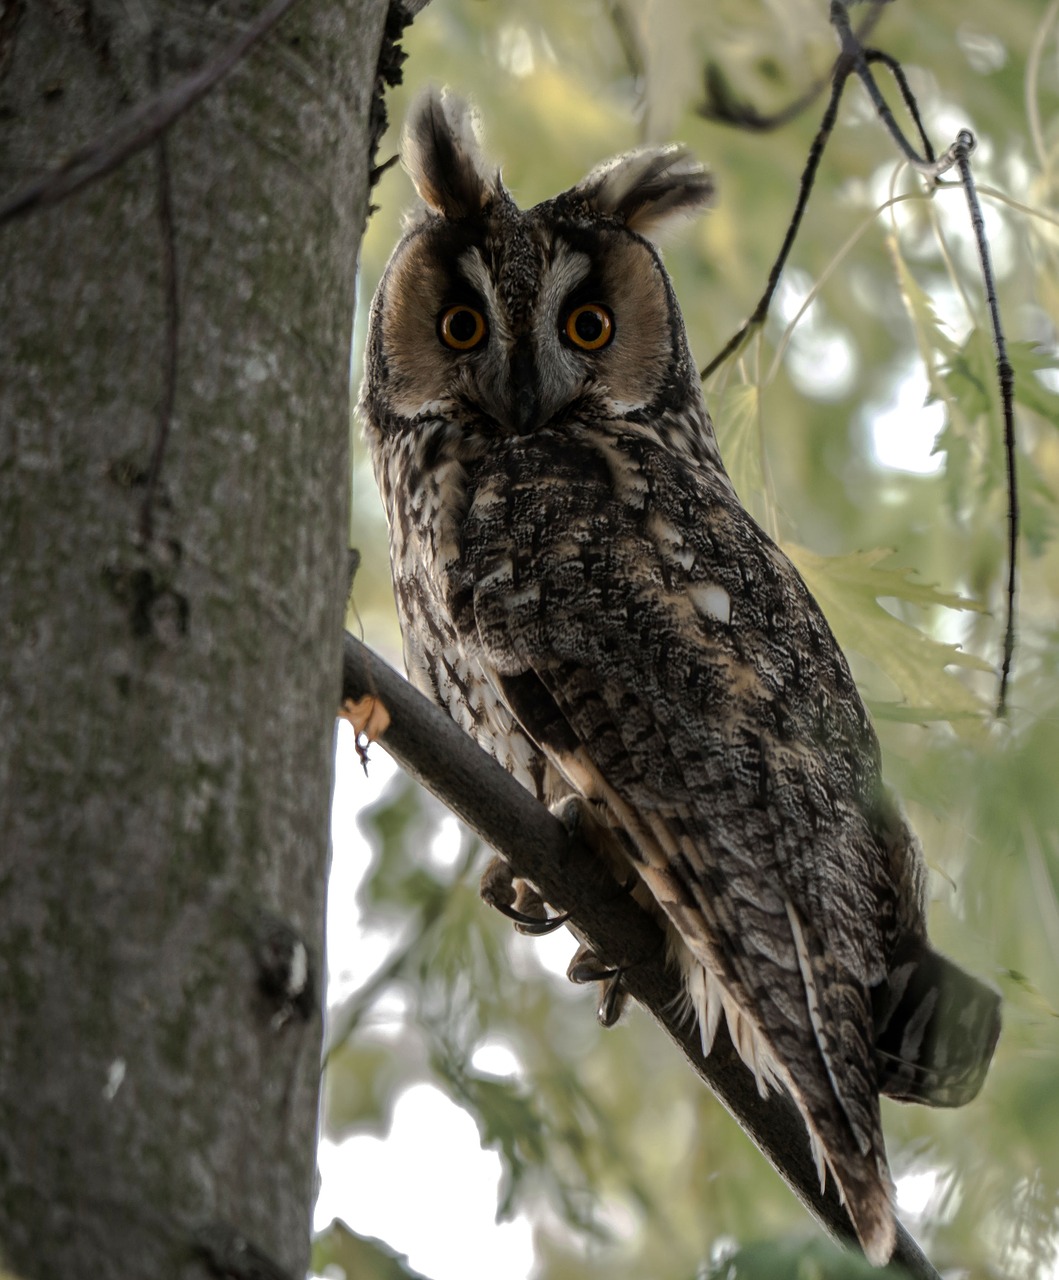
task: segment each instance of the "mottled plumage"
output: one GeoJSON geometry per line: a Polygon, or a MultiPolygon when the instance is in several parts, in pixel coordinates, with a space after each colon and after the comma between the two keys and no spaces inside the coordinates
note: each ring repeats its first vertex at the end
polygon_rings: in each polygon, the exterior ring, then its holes
{"type": "Polygon", "coordinates": [[[894,1244],[892,1193],[879,1119],[879,1093],[947,1106],[969,1100],[981,1085],[999,1027],[997,996],[929,949],[925,933],[922,857],[915,837],[881,779],[879,746],[845,660],[823,616],[791,563],[744,511],[723,468],[671,284],[648,234],[709,202],[708,174],[680,147],[641,149],[594,171],[572,190],[522,212],[481,156],[465,106],[431,92],[412,111],[403,158],[427,207],[397,248],[373,303],[361,413],[390,524],[393,577],[410,678],[536,794],[550,804],[572,794],[588,801],[639,880],[638,895],[665,921],[707,1049],[722,1013],[759,1086],[787,1089],[804,1117],[822,1168],[831,1168],[869,1258],[885,1261],[894,1244]]]}

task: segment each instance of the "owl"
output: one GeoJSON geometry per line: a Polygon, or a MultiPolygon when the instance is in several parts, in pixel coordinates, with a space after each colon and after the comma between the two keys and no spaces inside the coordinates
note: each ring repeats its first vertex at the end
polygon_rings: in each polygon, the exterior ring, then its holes
{"type": "Polygon", "coordinates": [[[744,510],[723,467],[675,295],[655,242],[659,232],[710,203],[711,177],[682,146],[643,147],[597,168],[570,190],[522,211],[480,150],[470,109],[450,95],[429,90],[409,113],[402,156],[425,206],[397,246],[372,303],[360,412],[388,519],[393,581],[409,678],[541,800],[554,806],[575,797],[590,821],[594,846],[663,924],[707,1053],[722,1015],[760,1090],[785,1089],[804,1118],[822,1179],[832,1174],[867,1257],[881,1265],[895,1244],[893,1196],[880,1121],[879,1095],[946,1106],[968,1102],[980,1088],[999,1032],[999,996],[930,949],[925,929],[923,858],[917,839],[881,778],[879,744],[842,652],[796,568],[744,510]]]}

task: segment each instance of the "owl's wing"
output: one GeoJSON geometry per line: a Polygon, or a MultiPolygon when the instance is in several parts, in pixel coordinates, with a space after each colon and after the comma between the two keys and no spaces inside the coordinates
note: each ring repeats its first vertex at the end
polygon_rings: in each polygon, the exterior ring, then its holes
{"type": "Polygon", "coordinates": [[[522,455],[506,466],[502,456],[476,494],[463,528],[463,554],[452,602],[458,629],[522,727],[583,795],[603,804],[634,845],[641,875],[693,954],[717,977],[766,1043],[850,1200],[867,1199],[858,1228],[881,1249],[890,1213],[873,1062],[870,986],[885,974],[882,930],[895,911],[893,873],[872,822],[881,800],[877,746],[844,660],[821,614],[795,570],[739,506],[727,485],[634,437],[618,452],[590,441],[552,440],[546,432],[508,446],[522,455]],[[863,1158],[846,1169],[845,1150],[863,1158]]]}

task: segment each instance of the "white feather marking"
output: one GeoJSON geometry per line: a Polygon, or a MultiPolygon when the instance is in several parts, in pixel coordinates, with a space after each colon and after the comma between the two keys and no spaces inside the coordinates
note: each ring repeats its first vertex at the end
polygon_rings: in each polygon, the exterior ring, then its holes
{"type": "Polygon", "coordinates": [[[688,594],[695,608],[704,616],[711,617],[725,624],[731,622],[731,599],[727,591],[718,584],[710,584],[696,583],[688,587],[688,594]]]}
{"type": "Polygon", "coordinates": [[[808,1131],[811,1153],[817,1172],[821,1195],[826,1190],[827,1169],[828,1167],[822,1142],[818,1134],[811,1127],[808,1131]]]}
{"type": "Polygon", "coordinates": [[[704,1055],[708,1055],[712,1048],[722,1012],[725,1016],[733,1045],[744,1062],[754,1075],[758,1091],[765,1098],[770,1090],[781,1086],[784,1074],[772,1055],[771,1049],[752,1021],[744,1015],[719,978],[698,960],[679,936],[671,939],[670,947],[683,973],[686,992],[696,1016],[704,1055]]]}
{"type": "Polygon", "coordinates": [[[794,940],[796,953],[805,991],[810,1019],[817,1042],[826,1061],[823,1040],[824,1030],[820,1012],[815,980],[808,948],[797,912],[790,901],[786,900],[785,905],[794,940]]]}

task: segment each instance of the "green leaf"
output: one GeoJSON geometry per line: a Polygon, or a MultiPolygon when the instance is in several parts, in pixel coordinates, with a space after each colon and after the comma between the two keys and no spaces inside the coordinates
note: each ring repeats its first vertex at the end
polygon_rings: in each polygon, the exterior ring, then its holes
{"type": "Polygon", "coordinates": [[[954,351],[943,371],[948,401],[957,405],[966,419],[971,422],[988,413],[996,395],[997,378],[994,353],[991,341],[978,329],[974,329],[961,348],[954,351]]]}
{"type": "Polygon", "coordinates": [[[759,387],[754,384],[744,383],[727,386],[715,408],[715,427],[719,448],[732,483],[744,503],[765,491],[760,426],[761,395],[759,387]]]}
{"type": "Polygon", "coordinates": [[[1050,349],[1031,342],[1011,342],[1008,347],[1008,356],[1013,369],[1016,402],[1032,410],[1054,426],[1059,427],[1059,394],[1045,386],[1037,376],[1038,372],[1059,370],[1059,361],[1050,349]]]}
{"type": "Polygon", "coordinates": [[[945,669],[952,666],[991,672],[991,664],[954,646],[940,642],[890,613],[878,603],[881,598],[891,598],[925,607],[985,611],[978,602],[914,580],[907,569],[878,567],[891,551],[878,549],[831,557],[819,556],[797,545],[785,548],[820,605],[843,648],[851,648],[869,660],[893,682],[902,698],[894,708],[894,718],[943,719],[956,722],[981,717],[986,704],[945,669]]]}
{"type": "Polygon", "coordinates": [[[955,355],[957,348],[938,316],[932,300],[920,285],[908,266],[897,238],[891,234],[886,237],[886,246],[894,266],[898,286],[911,320],[918,349],[930,379],[932,394],[936,397],[940,396],[940,384],[935,374],[937,353],[950,357],[955,355]]]}

